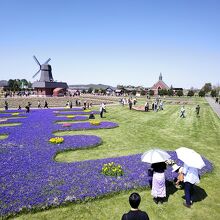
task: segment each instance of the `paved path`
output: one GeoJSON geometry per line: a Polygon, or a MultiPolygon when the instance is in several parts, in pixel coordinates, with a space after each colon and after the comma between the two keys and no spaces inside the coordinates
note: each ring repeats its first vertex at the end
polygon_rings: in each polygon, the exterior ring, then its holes
{"type": "Polygon", "coordinates": [[[220,119],[220,104],[219,104],[214,101],[216,100],[211,97],[205,97],[207,101],[214,111],[215,113],[216,111],[216,113],[219,117],[220,119]]]}

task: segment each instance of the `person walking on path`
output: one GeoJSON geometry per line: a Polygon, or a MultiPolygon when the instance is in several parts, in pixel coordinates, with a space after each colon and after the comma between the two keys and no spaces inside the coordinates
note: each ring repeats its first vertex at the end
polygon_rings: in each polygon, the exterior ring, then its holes
{"type": "Polygon", "coordinates": [[[26,109],[26,113],[29,113],[30,111],[30,106],[28,105],[24,108],[26,109]]]}
{"type": "Polygon", "coordinates": [[[44,108],[48,108],[48,104],[46,100],[45,100],[44,104],[44,108]]]}
{"type": "Polygon", "coordinates": [[[213,110],[218,116],[220,119],[220,106],[217,102],[216,104],[215,101],[212,97],[205,97],[206,100],[212,108],[213,110]]]}
{"type": "Polygon", "coordinates": [[[141,198],[139,194],[134,192],[135,193],[132,193],[129,197],[129,201],[131,208],[131,210],[127,213],[123,214],[122,218],[120,219],[123,220],[149,220],[149,217],[147,213],[138,209],[139,205],[141,201],[141,198]]]}
{"type": "Polygon", "coordinates": [[[8,103],[9,102],[5,101],[5,110],[8,110],[8,103]]]}
{"type": "Polygon", "coordinates": [[[41,108],[41,103],[42,102],[38,101],[38,106],[37,104],[38,108],[41,108]]]}

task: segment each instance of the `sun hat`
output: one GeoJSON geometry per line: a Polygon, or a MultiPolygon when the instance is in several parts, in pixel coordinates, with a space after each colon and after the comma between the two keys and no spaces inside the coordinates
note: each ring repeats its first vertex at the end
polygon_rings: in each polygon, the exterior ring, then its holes
{"type": "Polygon", "coordinates": [[[175,163],[172,167],[172,172],[178,171],[177,170],[181,167],[176,164],[175,163]]]}

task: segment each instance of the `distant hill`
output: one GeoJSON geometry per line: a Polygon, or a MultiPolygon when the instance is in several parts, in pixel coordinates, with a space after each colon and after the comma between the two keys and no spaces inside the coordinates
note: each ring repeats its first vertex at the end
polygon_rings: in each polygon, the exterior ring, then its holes
{"type": "Polygon", "coordinates": [[[108,85],[100,84],[87,84],[85,85],[81,84],[79,85],[67,85],[71,88],[86,88],[101,89],[105,89],[109,87],[114,88],[116,88],[108,85]]]}

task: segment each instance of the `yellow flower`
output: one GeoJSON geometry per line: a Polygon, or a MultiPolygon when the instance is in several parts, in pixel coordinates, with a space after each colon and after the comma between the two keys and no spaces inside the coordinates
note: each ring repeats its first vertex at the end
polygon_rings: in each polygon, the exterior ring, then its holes
{"type": "Polygon", "coordinates": [[[92,125],[96,125],[96,126],[100,125],[101,122],[98,120],[91,120],[90,123],[92,125]]]}
{"type": "Polygon", "coordinates": [[[59,137],[54,137],[50,139],[49,142],[56,144],[58,144],[63,143],[64,139],[65,138],[59,137]]]}
{"type": "Polygon", "coordinates": [[[76,116],[72,115],[68,115],[65,117],[70,118],[74,118],[76,116]]]}

